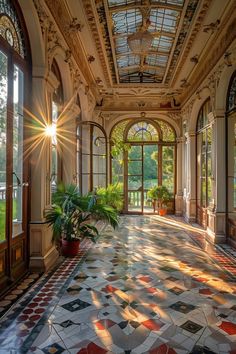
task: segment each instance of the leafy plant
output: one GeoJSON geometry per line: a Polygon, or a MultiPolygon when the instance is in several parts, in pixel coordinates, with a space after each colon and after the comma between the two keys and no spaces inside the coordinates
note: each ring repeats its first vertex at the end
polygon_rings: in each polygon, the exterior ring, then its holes
{"type": "Polygon", "coordinates": [[[122,141],[118,140],[114,140],[112,143],[111,154],[113,158],[116,158],[120,156],[125,151],[129,151],[131,146],[131,145],[122,141]]]}
{"type": "Polygon", "coordinates": [[[122,196],[123,191],[123,187],[121,183],[116,183],[118,184],[111,184],[106,188],[98,188],[97,193],[98,198],[98,202],[104,204],[108,205],[112,207],[117,211],[121,211],[123,207],[123,194],[122,196]]]}
{"type": "Polygon", "coordinates": [[[165,186],[155,186],[150,189],[147,194],[148,198],[150,198],[153,200],[158,200],[160,203],[161,208],[162,206],[162,205],[167,203],[171,198],[171,194],[165,186]]]}
{"type": "Polygon", "coordinates": [[[98,235],[98,231],[96,227],[91,224],[92,218],[103,220],[110,224],[114,229],[118,224],[118,219],[117,212],[110,206],[101,203],[97,203],[97,198],[93,195],[80,196],[81,195],[77,186],[72,184],[68,185],[61,184],[57,186],[57,190],[53,195],[53,203],[50,209],[47,210],[45,215],[47,223],[52,226],[53,234],[53,241],[56,242],[63,238],[68,241],[72,241],[86,237],[87,237],[93,240],[96,235],[98,235]]]}

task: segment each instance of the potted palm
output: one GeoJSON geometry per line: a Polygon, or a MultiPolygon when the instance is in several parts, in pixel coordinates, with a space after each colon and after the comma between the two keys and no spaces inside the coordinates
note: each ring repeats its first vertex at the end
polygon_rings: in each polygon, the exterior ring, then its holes
{"type": "Polygon", "coordinates": [[[104,204],[98,203],[96,197],[93,195],[81,196],[78,187],[74,184],[69,185],[59,184],[53,196],[53,202],[51,207],[45,213],[46,222],[52,227],[53,234],[52,241],[60,245],[62,254],[65,256],[74,256],[78,253],[80,242],[85,236],[95,242],[96,237],[98,234],[98,230],[92,222],[93,219],[103,220],[107,222],[115,228],[118,224],[118,219],[117,212],[110,206],[104,204]]]}
{"type": "Polygon", "coordinates": [[[167,188],[164,186],[154,186],[156,187],[152,187],[148,192],[148,198],[152,199],[152,202],[154,213],[158,207],[158,209],[159,215],[162,216],[166,214],[167,212],[167,205],[166,207],[167,202],[171,199],[171,195],[167,188]]]}

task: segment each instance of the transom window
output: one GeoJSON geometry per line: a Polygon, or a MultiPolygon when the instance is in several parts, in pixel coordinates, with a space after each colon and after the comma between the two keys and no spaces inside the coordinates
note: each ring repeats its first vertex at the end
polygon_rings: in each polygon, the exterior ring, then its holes
{"type": "Polygon", "coordinates": [[[11,5],[10,1],[6,0],[1,0],[0,3],[0,36],[2,36],[15,51],[23,58],[25,57],[25,51],[26,53],[24,42],[24,38],[19,21],[19,20],[14,8],[11,5]]]}

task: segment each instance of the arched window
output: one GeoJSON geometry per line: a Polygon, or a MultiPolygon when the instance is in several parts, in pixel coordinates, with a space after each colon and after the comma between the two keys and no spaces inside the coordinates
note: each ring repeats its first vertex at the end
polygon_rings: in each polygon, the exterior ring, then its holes
{"type": "Polygon", "coordinates": [[[82,194],[85,194],[91,191],[93,191],[100,187],[106,187],[107,183],[107,141],[105,132],[103,128],[99,125],[95,123],[91,122],[78,122],[77,131],[77,162],[79,178],[79,186],[82,194]]]}
{"type": "MultiPolygon", "coordinates": [[[[172,127],[167,123],[161,120],[155,119],[147,119],[139,120],[135,123],[130,119],[126,119],[117,124],[113,129],[110,136],[111,144],[111,163],[112,183],[120,183],[123,187],[125,198],[125,212],[144,212],[153,211],[147,196],[147,191],[152,187],[156,185],[163,185],[167,187],[170,193],[174,196],[175,190],[175,165],[176,143],[176,136],[172,127]]],[[[169,211],[174,211],[174,202],[169,203],[169,211]]]]}
{"type": "Polygon", "coordinates": [[[227,110],[228,112],[232,111],[236,109],[236,71],[235,71],[232,76],[230,82],[228,93],[227,102],[227,110]]]}
{"type": "Polygon", "coordinates": [[[227,147],[228,153],[228,210],[231,214],[236,211],[236,70],[232,76],[230,82],[228,91],[227,102],[226,106],[227,106],[227,139],[228,149],[227,147]]]}
{"type": "Polygon", "coordinates": [[[16,3],[8,0],[1,0],[0,3],[0,289],[10,279],[15,280],[20,276],[27,267],[27,189],[28,175],[26,149],[26,143],[24,139],[26,126],[24,108],[27,103],[28,96],[27,91],[28,78],[30,70],[30,53],[28,44],[28,40],[21,14],[16,3]]]}
{"type": "Polygon", "coordinates": [[[51,169],[51,193],[55,190],[56,185],[62,178],[62,169],[61,148],[59,140],[58,142],[58,137],[56,133],[57,132],[58,122],[62,108],[64,98],[63,97],[63,88],[61,76],[59,68],[55,59],[53,59],[51,67],[51,71],[55,76],[57,80],[57,86],[54,90],[52,97],[52,128],[55,133],[52,137],[52,146],[51,169]]]}
{"type": "Polygon", "coordinates": [[[212,112],[210,99],[207,99],[201,108],[198,115],[197,126],[197,210],[197,214],[198,222],[205,227],[207,226],[207,213],[206,208],[210,206],[212,202],[212,128],[209,121],[209,113],[212,112]]]}

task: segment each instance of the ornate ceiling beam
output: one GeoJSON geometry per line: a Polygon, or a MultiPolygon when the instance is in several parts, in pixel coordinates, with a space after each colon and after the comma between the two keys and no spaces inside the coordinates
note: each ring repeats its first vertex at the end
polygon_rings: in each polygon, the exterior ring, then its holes
{"type": "Polygon", "coordinates": [[[185,4],[182,12],[181,15],[180,21],[179,21],[176,33],[175,34],[174,44],[173,42],[172,46],[171,53],[170,53],[168,61],[166,68],[166,71],[163,80],[164,83],[165,81],[167,76],[168,70],[170,66],[172,59],[176,46],[181,29],[182,28],[185,15],[187,9],[188,1],[185,1],[185,4]]]}
{"type": "Polygon", "coordinates": [[[158,66],[156,65],[147,65],[143,64],[142,66],[142,70],[139,70],[141,66],[142,65],[133,65],[120,68],[119,67],[119,72],[123,72],[128,70],[137,69],[141,72],[145,70],[143,69],[158,69],[163,71],[163,72],[165,71],[165,67],[158,66]]]}
{"type": "MultiPolygon", "coordinates": [[[[175,38],[176,36],[176,32],[173,33],[165,31],[157,31],[155,32],[151,32],[152,36],[153,34],[154,39],[155,37],[164,36],[172,38],[175,38]]],[[[113,34],[113,37],[114,39],[119,38],[126,37],[134,33],[122,33],[120,34],[113,34]]]]}
{"type": "Polygon", "coordinates": [[[116,78],[117,83],[119,84],[119,74],[117,64],[115,49],[115,45],[114,40],[112,36],[112,29],[113,25],[112,23],[112,19],[109,14],[109,12],[107,0],[103,0],[104,4],[105,11],[107,24],[108,28],[109,35],[111,40],[110,41],[112,53],[114,65],[115,70],[116,78]]]}
{"type": "MultiPolygon", "coordinates": [[[[177,11],[181,11],[183,7],[179,5],[170,4],[166,4],[162,2],[159,2],[154,4],[148,5],[148,7],[151,9],[168,9],[177,11]]],[[[131,9],[138,8],[142,9],[143,8],[147,8],[147,6],[147,5],[139,5],[132,4],[128,5],[122,5],[113,7],[109,7],[109,12],[113,12],[111,13],[123,11],[131,9]]]]}
{"type": "MultiPolygon", "coordinates": [[[[150,50],[145,53],[146,57],[148,55],[160,55],[169,56],[169,52],[157,50],[150,50]]],[[[123,56],[134,55],[136,54],[131,51],[127,52],[121,53],[116,53],[116,57],[118,58],[122,58],[123,56]]]]}

